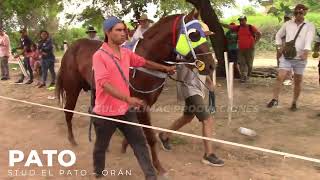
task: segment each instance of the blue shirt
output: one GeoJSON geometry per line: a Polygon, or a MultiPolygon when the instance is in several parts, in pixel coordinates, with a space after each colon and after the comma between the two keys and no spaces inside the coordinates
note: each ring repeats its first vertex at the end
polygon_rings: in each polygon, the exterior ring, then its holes
{"type": "Polygon", "coordinates": [[[38,48],[41,51],[39,52],[43,52],[47,54],[48,55],[42,55],[42,58],[45,59],[54,59],[55,57],[53,53],[53,44],[51,39],[46,39],[48,40],[43,40],[39,41],[38,48]]]}

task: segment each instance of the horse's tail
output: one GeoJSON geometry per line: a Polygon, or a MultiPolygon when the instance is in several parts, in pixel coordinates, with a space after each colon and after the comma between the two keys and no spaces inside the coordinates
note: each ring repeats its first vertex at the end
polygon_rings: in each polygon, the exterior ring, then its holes
{"type": "Polygon", "coordinates": [[[57,76],[56,89],[55,93],[58,100],[59,105],[63,108],[64,107],[65,99],[65,94],[64,79],[66,74],[65,73],[67,62],[70,61],[70,57],[72,58],[74,57],[70,56],[72,53],[73,46],[71,45],[64,54],[61,61],[61,65],[57,76]]]}

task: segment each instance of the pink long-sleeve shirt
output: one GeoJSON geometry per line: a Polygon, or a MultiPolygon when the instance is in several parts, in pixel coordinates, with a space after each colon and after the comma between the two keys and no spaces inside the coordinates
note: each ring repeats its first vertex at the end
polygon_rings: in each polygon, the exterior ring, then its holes
{"type": "MultiPolygon", "coordinates": [[[[128,111],[129,107],[127,103],[116,98],[105,92],[103,86],[107,83],[120,92],[126,96],[130,96],[129,87],[123,79],[117,67],[114,62],[109,55],[102,51],[98,49],[93,56],[93,67],[95,79],[96,95],[95,106],[93,110],[96,114],[104,116],[115,116],[124,115],[128,111]]],[[[134,53],[128,49],[124,48],[120,49],[121,58],[114,53],[107,43],[103,43],[101,47],[103,49],[114,56],[115,60],[118,62],[124,73],[127,79],[129,80],[129,67],[142,67],[145,63],[145,59],[134,53]]]]}
{"type": "Polygon", "coordinates": [[[3,35],[0,35],[0,57],[9,56],[10,56],[10,41],[8,35],[4,33],[3,35]]]}

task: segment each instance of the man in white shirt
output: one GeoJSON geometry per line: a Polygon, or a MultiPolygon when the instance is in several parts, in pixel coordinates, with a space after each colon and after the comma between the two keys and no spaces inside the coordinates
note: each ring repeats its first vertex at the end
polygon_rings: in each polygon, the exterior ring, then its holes
{"type": "Polygon", "coordinates": [[[145,31],[146,32],[151,26],[151,24],[153,21],[149,19],[147,15],[146,14],[142,14],[140,18],[139,20],[138,18],[138,23],[139,23],[138,27],[133,35],[132,40],[132,42],[135,42],[140,39],[143,39],[143,35],[145,31]]]}
{"type": "Polygon", "coordinates": [[[287,22],[283,25],[276,35],[276,40],[277,50],[283,54],[283,50],[281,37],[286,36],[286,44],[294,39],[300,28],[302,29],[295,42],[295,48],[297,53],[296,57],[292,58],[287,58],[282,55],[279,60],[279,70],[277,79],[274,88],[273,95],[273,99],[268,103],[267,107],[271,108],[277,106],[278,104],[279,95],[281,86],[288,73],[293,69],[294,75],[294,95],[290,111],[297,111],[297,101],[300,94],[303,75],[304,70],[307,64],[307,60],[309,53],[312,49],[312,43],[314,39],[315,31],[315,27],[312,23],[305,21],[304,16],[306,15],[308,8],[302,4],[298,4],[294,10],[294,19],[287,22]]]}

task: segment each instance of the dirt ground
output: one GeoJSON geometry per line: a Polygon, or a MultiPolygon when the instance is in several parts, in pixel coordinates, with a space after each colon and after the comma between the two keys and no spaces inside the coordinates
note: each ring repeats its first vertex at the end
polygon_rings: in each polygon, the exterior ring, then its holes
{"type": "MultiPolygon", "coordinates": [[[[217,98],[218,111],[215,115],[215,125],[214,137],[220,139],[280,151],[302,155],[315,158],[320,158],[320,147],[319,143],[320,133],[320,117],[315,116],[320,112],[319,104],[320,98],[316,61],[310,61],[307,70],[303,85],[303,91],[298,105],[300,110],[294,113],[289,111],[292,95],[292,86],[284,87],[281,94],[280,107],[273,109],[267,109],[266,104],[271,97],[273,79],[263,79],[251,78],[248,84],[241,84],[236,79],[234,86],[234,110],[232,122],[228,124],[225,108],[227,104],[226,84],[224,79],[218,79],[217,98]],[[245,127],[255,130],[259,136],[252,138],[247,137],[236,132],[239,127],[245,127]]],[[[74,116],[73,125],[76,139],[80,145],[72,147],[67,140],[67,131],[63,112],[44,108],[0,99],[0,120],[1,124],[0,139],[0,179],[33,179],[94,179],[92,175],[92,151],[93,143],[88,142],[88,132],[89,118],[78,115],[74,116]],[[58,165],[57,159],[54,155],[53,167],[46,167],[47,162],[43,155],[40,156],[45,167],[23,167],[25,163],[17,163],[15,167],[8,167],[8,151],[15,149],[25,152],[26,159],[30,151],[34,149],[40,153],[44,150],[52,149],[60,151],[69,149],[75,152],[77,159],[75,165],[69,168],[64,168],[58,165]],[[22,173],[29,173],[29,176],[22,176],[22,173]],[[86,176],[81,176],[80,169],[82,173],[86,172],[86,176]],[[12,174],[10,170],[17,170],[16,173],[12,174]],[[42,170],[47,174],[42,176],[42,170]],[[34,171],[36,176],[30,176],[34,171]]],[[[174,148],[172,152],[159,151],[160,160],[168,171],[168,178],[174,180],[192,180],[196,179],[203,180],[298,180],[302,179],[313,180],[320,179],[320,164],[254,151],[222,144],[215,143],[214,147],[218,156],[225,160],[225,167],[210,167],[203,165],[200,161],[203,154],[202,140],[179,136],[173,136],[174,148]]],[[[112,140],[110,150],[107,154],[107,163],[108,175],[103,179],[126,180],[143,180],[142,173],[131,149],[125,154],[120,154],[121,134],[115,133],[112,140]],[[132,172],[130,176],[120,175],[127,170],[132,172]],[[117,176],[110,174],[113,169],[117,176]]],[[[18,85],[12,84],[17,77],[17,72],[13,70],[10,82],[0,82],[0,95],[53,106],[58,106],[57,101],[47,99],[53,92],[43,89],[39,89],[32,85],[18,85]]],[[[180,116],[181,112],[174,112],[172,108],[166,108],[164,112],[152,112],[152,125],[167,128],[171,122],[180,116]]],[[[169,80],[156,105],[158,107],[170,107],[177,105],[175,83],[169,80]]],[[[77,111],[88,112],[89,94],[83,91],[76,107],[77,111]]],[[[192,123],[185,127],[180,131],[201,135],[201,124],[195,119],[192,123]]],[[[255,61],[255,66],[272,66],[276,62],[271,59],[260,59],[255,61]]]]}

